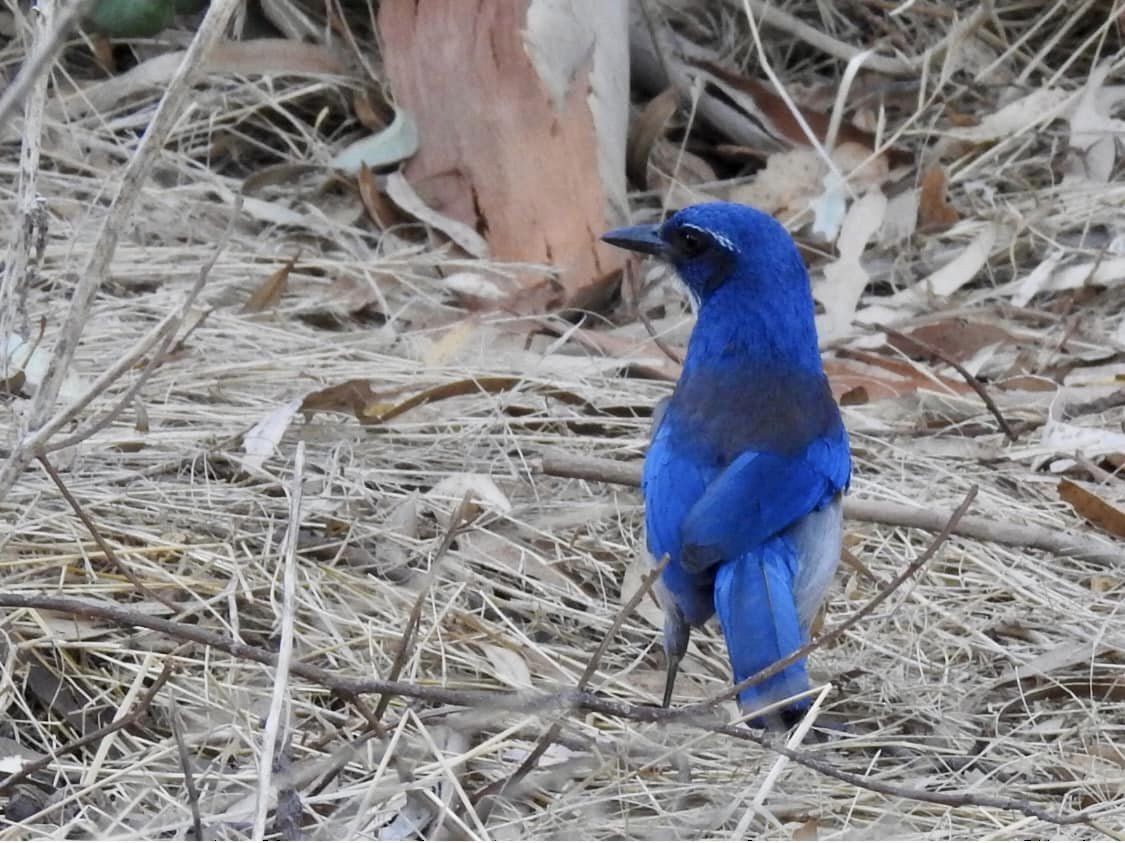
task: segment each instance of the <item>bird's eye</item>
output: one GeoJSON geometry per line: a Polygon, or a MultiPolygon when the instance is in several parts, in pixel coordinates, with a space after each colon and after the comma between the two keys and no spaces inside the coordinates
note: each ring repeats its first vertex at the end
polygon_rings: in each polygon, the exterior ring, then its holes
{"type": "Polygon", "coordinates": [[[684,227],[676,230],[673,235],[671,245],[678,258],[690,260],[699,256],[706,251],[710,244],[708,236],[703,232],[696,229],[684,227]]]}

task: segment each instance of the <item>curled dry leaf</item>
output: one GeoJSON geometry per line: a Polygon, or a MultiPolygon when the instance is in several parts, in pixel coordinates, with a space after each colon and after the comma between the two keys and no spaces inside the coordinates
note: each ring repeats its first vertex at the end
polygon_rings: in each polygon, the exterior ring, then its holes
{"type": "Polygon", "coordinates": [[[1119,538],[1125,539],[1125,511],[1084,486],[1064,478],[1059,481],[1058,490],[1060,498],[1071,505],[1080,516],[1104,531],[1119,538]]]}
{"type": "MultiPolygon", "coordinates": [[[[515,390],[529,384],[525,379],[512,376],[487,376],[449,382],[425,389],[397,403],[390,402],[391,392],[377,393],[367,379],[354,379],[310,393],[300,404],[300,412],[332,411],[353,413],[361,424],[382,424],[423,405],[455,397],[484,393],[493,394],[515,390]]],[[[598,412],[596,408],[579,395],[565,390],[548,388],[540,390],[549,398],[580,407],[590,412],[598,412]]]]}
{"type": "Polygon", "coordinates": [[[386,196],[379,190],[376,179],[370,168],[365,164],[360,166],[357,176],[357,184],[361,200],[368,215],[374,224],[379,228],[385,230],[398,223],[407,219],[386,196]]]}
{"type": "Polygon", "coordinates": [[[362,423],[369,423],[392,406],[386,400],[386,396],[381,396],[373,389],[369,380],[361,378],[350,380],[311,392],[299,404],[299,411],[303,413],[328,412],[350,412],[362,423]]]}
{"type": "Polygon", "coordinates": [[[254,291],[247,300],[242,309],[242,313],[258,313],[268,309],[276,307],[285,291],[290,274],[300,256],[300,253],[287,260],[284,265],[267,277],[254,291]]]}
{"type": "Polygon", "coordinates": [[[420,221],[444,234],[467,253],[475,258],[487,258],[489,250],[488,244],[473,227],[436,211],[422,199],[402,174],[397,172],[389,175],[386,182],[386,191],[388,196],[398,207],[420,221]]]}
{"type": "Polygon", "coordinates": [[[248,431],[243,438],[243,448],[245,456],[241,460],[242,469],[250,473],[261,470],[266,460],[272,456],[291,422],[301,405],[301,399],[295,399],[272,411],[248,431]]]}
{"type": "Polygon", "coordinates": [[[947,179],[944,169],[938,164],[926,171],[921,180],[920,195],[918,207],[918,229],[925,232],[941,231],[947,229],[959,220],[959,214],[949,203],[947,197],[947,179]]]}
{"type": "Polygon", "coordinates": [[[678,108],[679,104],[679,95],[674,87],[668,87],[647,103],[630,125],[626,159],[628,175],[631,181],[643,189],[649,189],[648,165],[654,146],[663,135],[666,127],[678,108]]]}
{"type": "Polygon", "coordinates": [[[824,307],[825,312],[818,325],[821,340],[829,340],[848,332],[861,296],[870,277],[860,261],[867,244],[879,230],[882,225],[887,206],[886,197],[876,188],[852,204],[844,220],[839,241],[839,257],[825,266],[823,279],[815,285],[814,294],[824,307]]]}
{"type": "MultiPolygon", "coordinates": [[[[810,144],[808,136],[782,97],[773,92],[765,82],[731,72],[709,61],[696,61],[690,63],[708,73],[730,98],[734,99],[772,136],[785,145],[806,146],[810,144]]],[[[836,138],[839,143],[855,143],[870,152],[875,146],[875,135],[846,122],[839,127],[836,138]]],[[[798,106],[801,116],[817,140],[822,143],[826,140],[831,118],[824,112],[798,106]]],[[[890,149],[886,154],[891,165],[899,166],[911,163],[913,156],[904,150],[890,149]]]]}
{"type": "Polygon", "coordinates": [[[986,264],[998,237],[998,229],[996,223],[986,222],[974,239],[951,261],[934,272],[920,283],[929,287],[933,294],[940,296],[949,296],[971,281],[986,264]]]}
{"type": "Polygon", "coordinates": [[[1054,292],[1077,289],[1088,286],[1101,286],[1110,287],[1125,283],[1125,257],[1106,257],[1070,265],[1060,269],[1062,255],[1054,255],[1047,258],[1023,279],[1012,298],[1013,303],[1019,306],[1026,305],[1035,295],[1045,292],[1054,292]]]}
{"type": "Polygon", "coordinates": [[[352,175],[357,175],[362,167],[376,169],[397,163],[413,156],[417,151],[419,144],[418,129],[412,117],[404,110],[398,108],[390,125],[376,133],[358,140],[339,152],[330,163],[330,167],[352,175]]]}

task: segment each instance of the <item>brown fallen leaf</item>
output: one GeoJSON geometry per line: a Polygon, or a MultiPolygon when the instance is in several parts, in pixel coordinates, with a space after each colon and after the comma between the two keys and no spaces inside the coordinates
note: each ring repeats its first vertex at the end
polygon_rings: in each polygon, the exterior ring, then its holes
{"type": "Polygon", "coordinates": [[[242,313],[258,313],[270,308],[276,307],[286,289],[288,278],[300,256],[300,252],[291,258],[281,267],[265,279],[254,291],[247,300],[242,309],[242,313]]]}
{"type": "Polygon", "coordinates": [[[1125,512],[1119,508],[1083,486],[1064,478],[1059,481],[1058,490],[1060,498],[1071,505],[1079,515],[1099,528],[1119,538],[1125,539],[1125,512]]]}
{"type": "MultiPolygon", "coordinates": [[[[794,146],[809,146],[809,139],[784,100],[759,80],[734,73],[710,61],[688,61],[692,65],[705,71],[729,87],[747,96],[755,107],[757,118],[769,134],[794,146]]],[[[846,122],[841,122],[837,135],[837,143],[853,142],[872,150],[875,146],[875,135],[846,122]]],[[[824,142],[827,136],[831,114],[797,106],[798,110],[818,141],[824,142]]],[[[907,165],[913,161],[913,155],[905,150],[890,147],[885,154],[891,167],[907,165]]]]}
{"type": "Polygon", "coordinates": [[[351,412],[362,423],[369,418],[375,417],[393,405],[385,400],[388,395],[377,393],[372,387],[368,379],[361,378],[350,380],[314,391],[305,396],[298,410],[303,413],[324,412],[351,412]]]}
{"type": "Polygon", "coordinates": [[[839,352],[839,357],[825,360],[824,365],[835,395],[839,401],[842,394],[858,386],[865,386],[872,401],[893,397],[902,397],[914,394],[920,389],[934,390],[943,388],[952,394],[964,394],[972,390],[964,381],[945,377],[919,368],[906,361],[885,357],[881,355],[856,349],[844,349],[839,352]]]}
{"type": "Polygon", "coordinates": [[[648,163],[655,145],[663,135],[667,125],[679,107],[679,95],[676,89],[670,86],[647,103],[630,125],[627,144],[626,161],[628,176],[633,183],[642,189],[649,189],[648,163]]]}
{"type": "Polygon", "coordinates": [[[997,325],[960,318],[951,318],[920,326],[901,335],[888,337],[888,345],[910,357],[927,359],[931,356],[923,345],[928,345],[951,359],[961,362],[969,359],[983,348],[1008,341],[1016,341],[1016,337],[997,325]]]}
{"type": "Polygon", "coordinates": [[[360,197],[364,207],[373,223],[380,229],[385,230],[396,224],[406,221],[406,217],[398,211],[397,207],[379,190],[374,176],[369,167],[362,164],[356,178],[360,197]]]}
{"type": "MultiPolygon", "coordinates": [[[[402,393],[401,389],[380,393],[375,391],[368,379],[354,379],[308,393],[299,408],[300,412],[310,413],[320,411],[351,412],[360,423],[366,425],[383,424],[411,410],[426,404],[451,398],[482,393],[495,394],[511,391],[530,384],[526,379],[512,376],[494,376],[458,380],[425,389],[397,403],[388,400],[391,396],[402,393]]],[[[534,390],[545,396],[564,403],[581,407],[588,412],[601,414],[600,410],[579,395],[565,390],[533,386],[534,390]]]]}
{"type": "Polygon", "coordinates": [[[918,232],[933,232],[945,230],[957,222],[961,218],[955,208],[949,204],[947,197],[947,179],[944,169],[940,166],[933,166],[922,176],[918,215],[918,232]]]}
{"type": "Polygon", "coordinates": [[[389,124],[390,120],[384,116],[386,108],[384,103],[380,103],[378,108],[371,90],[362,90],[355,93],[352,100],[353,112],[358,122],[371,132],[382,130],[389,124]]]}

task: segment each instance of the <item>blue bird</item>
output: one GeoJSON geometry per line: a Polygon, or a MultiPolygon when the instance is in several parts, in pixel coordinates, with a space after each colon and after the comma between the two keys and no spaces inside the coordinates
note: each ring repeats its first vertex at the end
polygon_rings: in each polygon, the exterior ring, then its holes
{"type": "MultiPolygon", "coordinates": [[[[653,559],[670,558],[655,591],[664,611],[664,647],[668,663],[663,705],[669,706],[678,666],[686,650],[691,630],[718,613],[736,684],[801,647],[838,564],[842,535],[842,495],[851,479],[848,438],[821,364],[814,319],[814,305],[807,272],[791,236],[773,217],[748,207],[723,202],[685,207],[659,226],[637,226],[613,230],[602,237],[611,245],[659,257],[671,264],[697,304],[697,316],[678,384],[655,424],[643,471],[647,547],[653,559]]],[[[809,688],[803,659],[738,695],[746,712],[760,710],[809,688]]],[[[793,723],[810,704],[804,699],[775,714],[750,721],[758,727],[793,723]]]]}

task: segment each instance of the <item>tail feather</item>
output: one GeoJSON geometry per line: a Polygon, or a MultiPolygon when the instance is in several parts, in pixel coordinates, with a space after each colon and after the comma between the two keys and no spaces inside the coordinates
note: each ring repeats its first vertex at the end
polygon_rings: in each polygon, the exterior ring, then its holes
{"type": "MultiPolygon", "coordinates": [[[[804,643],[804,633],[798,615],[794,591],[798,562],[795,548],[787,538],[776,537],[753,551],[720,566],[714,588],[714,600],[727,644],[735,682],[740,682],[796,650],[804,643]]],[[[739,701],[744,709],[752,710],[764,707],[808,688],[805,660],[802,659],[769,678],[740,692],[739,701]]],[[[763,726],[762,722],[752,721],[752,725],[763,726]]]]}

